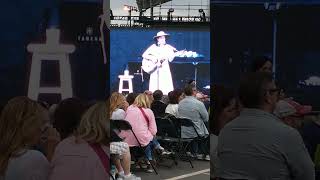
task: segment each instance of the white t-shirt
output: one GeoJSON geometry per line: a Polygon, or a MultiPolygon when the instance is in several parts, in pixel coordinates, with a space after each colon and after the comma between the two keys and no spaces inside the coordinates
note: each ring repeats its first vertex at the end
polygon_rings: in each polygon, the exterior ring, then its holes
{"type": "Polygon", "coordinates": [[[126,112],[122,109],[116,109],[112,114],[111,119],[114,120],[124,120],[126,115],[126,112]]]}
{"type": "Polygon", "coordinates": [[[50,165],[48,161],[44,155],[41,152],[33,150],[26,150],[26,152],[20,156],[16,157],[10,159],[8,165],[5,175],[5,178],[1,177],[0,176],[0,180],[47,180],[48,178],[49,173],[50,169],[50,165]]]}
{"type": "Polygon", "coordinates": [[[178,117],[178,104],[168,104],[165,110],[165,113],[168,113],[174,115],[176,117],[178,117]]]}

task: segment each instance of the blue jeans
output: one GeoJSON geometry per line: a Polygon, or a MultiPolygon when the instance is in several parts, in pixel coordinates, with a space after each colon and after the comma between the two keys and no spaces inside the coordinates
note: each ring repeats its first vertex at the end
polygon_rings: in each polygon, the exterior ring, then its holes
{"type": "Polygon", "coordinates": [[[156,138],[153,138],[152,142],[151,140],[150,142],[145,148],[145,152],[148,159],[149,160],[153,160],[152,157],[152,150],[154,149],[158,149],[160,147],[160,143],[158,142],[156,138]]]}

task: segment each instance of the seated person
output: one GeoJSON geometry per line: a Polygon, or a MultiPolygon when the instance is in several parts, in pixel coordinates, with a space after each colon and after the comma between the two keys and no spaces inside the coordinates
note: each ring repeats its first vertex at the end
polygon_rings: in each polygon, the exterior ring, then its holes
{"type": "Polygon", "coordinates": [[[163,94],[161,90],[156,90],[153,94],[154,101],[153,101],[151,105],[151,109],[153,112],[155,117],[163,117],[165,114],[165,110],[167,106],[162,100],[163,96],[163,94]]]}
{"type": "MultiPolygon", "coordinates": [[[[129,106],[126,113],[127,113],[125,120],[126,120],[131,124],[133,132],[136,134],[137,140],[134,136],[131,131],[123,131],[118,135],[131,147],[139,146],[139,143],[146,148],[146,155],[149,161],[153,161],[152,150],[154,149],[158,150],[162,154],[169,154],[169,152],[165,151],[163,147],[159,143],[155,137],[157,132],[157,128],[154,115],[150,107],[150,100],[148,96],[144,93],[137,96],[133,105],[129,106]],[[138,144],[137,139],[139,142],[138,144]]],[[[149,163],[147,172],[154,172],[151,166],[149,163]]]]}
{"type": "MultiPolygon", "coordinates": [[[[131,156],[129,147],[127,143],[123,142],[122,141],[114,131],[112,131],[111,134],[111,138],[110,148],[110,152],[113,162],[115,165],[118,172],[118,178],[125,179],[140,180],[141,178],[134,175],[130,173],[131,160],[131,156]]],[[[109,108],[110,115],[112,120],[124,120],[126,115],[125,110],[127,109],[128,105],[124,96],[117,92],[113,92],[109,100],[110,105],[109,108]]],[[[115,132],[118,133],[120,132],[115,132]]]]}
{"type": "MultiPolygon", "coordinates": [[[[180,118],[186,118],[191,120],[194,124],[197,131],[197,133],[195,131],[193,127],[182,127],[181,132],[182,139],[183,138],[196,138],[198,133],[201,137],[208,139],[207,136],[208,138],[209,133],[205,124],[209,121],[209,116],[205,106],[201,101],[197,100],[195,96],[196,94],[196,88],[191,85],[187,85],[185,88],[184,92],[186,96],[184,99],[179,102],[178,109],[178,114],[180,118]]],[[[199,141],[193,141],[191,147],[193,152],[193,156],[198,158],[199,159],[204,159],[208,160],[210,159],[208,150],[209,148],[205,141],[197,142],[199,141]],[[202,154],[199,153],[201,152],[202,154]]]]}
{"type": "Polygon", "coordinates": [[[179,99],[182,94],[182,91],[180,90],[175,90],[168,93],[169,100],[169,103],[165,110],[165,114],[166,113],[170,114],[176,117],[178,117],[178,107],[179,99]]]}

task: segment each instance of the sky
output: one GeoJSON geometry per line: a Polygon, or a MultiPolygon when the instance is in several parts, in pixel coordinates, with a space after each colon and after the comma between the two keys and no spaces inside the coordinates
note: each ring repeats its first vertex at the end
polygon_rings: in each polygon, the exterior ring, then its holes
{"type": "MultiPolygon", "coordinates": [[[[189,4],[190,5],[200,5],[198,6],[196,7],[194,6],[190,8],[202,9],[201,8],[200,4],[205,11],[205,13],[209,15],[209,6],[210,0],[173,0],[170,2],[168,2],[162,5],[163,7],[164,5],[169,6],[165,8],[170,8],[172,4],[174,9],[174,5],[187,5],[182,7],[183,9],[187,9],[189,4]]],[[[128,12],[123,10],[123,6],[125,5],[129,5],[137,7],[136,0],[111,0],[111,4],[110,5],[114,16],[127,16],[128,12]]],[[[188,16],[188,11],[179,10],[175,10],[175,11],[172,16],[188,16]]],[[[190,10],[190,16],[198,16],[199,14],[198,10],[190,10]]],[[[160,8],[154,8],[154,14],[155,16],[159,15],[160,8]]],[[[167,14],[168,9],[164,9],[160,12],[162,16],[166,16],[167,14]]],[[[132,12],[132,16],[139,15],[137,12],[132,12]]],[[[150,11],[147,11],[145,15],[150,15],[150,11]]]]}

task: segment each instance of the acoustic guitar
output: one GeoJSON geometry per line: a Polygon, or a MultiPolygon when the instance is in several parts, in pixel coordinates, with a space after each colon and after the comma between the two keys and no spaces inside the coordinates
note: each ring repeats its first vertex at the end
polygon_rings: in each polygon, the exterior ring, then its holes
{"type": "MultiPolygon", "coordinates": [[[[149,59],[143,58],[142,63],[142,67],[143,71],[144,71],[149,74],[153,73],[155,71],[163,65],[161,64],[170,58],[159,58],[155,56],[153,56],[153,57],[149,59]]],[[[186,51],[184,50],[179,51],[175,52],[173,57],[176,57],[183,56],[183,53],[184,55],[186,51]]]]}

